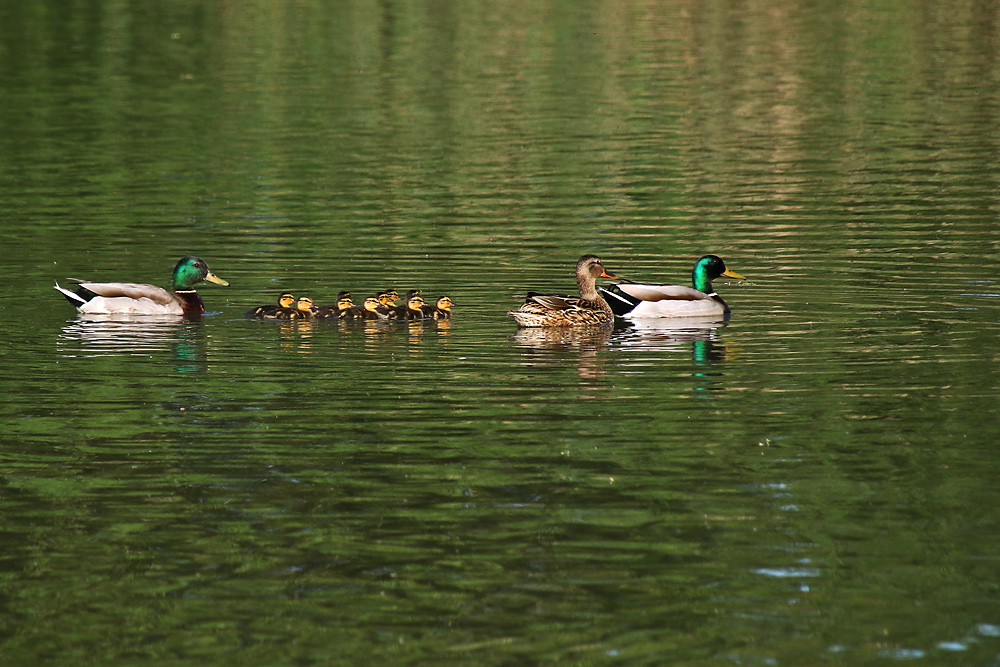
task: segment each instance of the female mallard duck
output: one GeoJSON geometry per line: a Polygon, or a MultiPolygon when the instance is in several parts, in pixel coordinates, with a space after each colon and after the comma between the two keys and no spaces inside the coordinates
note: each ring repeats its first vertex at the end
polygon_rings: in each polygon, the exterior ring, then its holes
{"type": "Polygon", "coordinates": [[[249,318],[264,319],[288,319],[288,315],[296,301],[294,296],[290,293],[283,293],[279,296],[277,304],[269,304],[260,306],[247,312],[244,316],[249,318]]]}
{"type": "Polygon", "coordinates": [[[722,259],[715,255],[705,255],[698,259],[692,271],[693,288],[680,285],[624,282],[607,289],[600,288],[616,315],[627,319],[701,317],[724,317],[732,312],[727,304],[712,288],[712,280],[721,276],[744,280],[743,276],[728,269],[722,259]]]}
{"type": "Polygon", "coordinates": [[[228,287],[228,282],[215,276],[204,261],[196,257],[183,257],[175,267],[172,279],[172,292],[154,285],[130,283],[102,283],[73,279],[79,286],[73,291],[54,285],[79,312],[89,314],[179,315],[198,315],[206,312],[203,303],[193,285],[206,281],[228,287]]]}
{"type": "Polygon", "coordinates": [[[548,295],[529,293],[523,305],[517,310],[508,312],[521,327],[575,326],[600,325],[613,323],[614,314],[611,308],[596,289],[596,279],[600,277],[617,279],[617,276],[608,273],[598,257],[589,254],[581,257],[577,263],[576,274],[580,297],[548,295]]]}
{"type": "Polygon", "coordinates": [[[437,299],[434,305],[426,304],[422,305],[423,317],[437,320],[444,319],[450,319],[452,315],[450,308],[455,305],[448,296],[442,296],[437,299]]]}
{"type": "Polygon", "coordinates": [[[337,319],[341,318],[346,310],[355,306],[351,294],[347,291],[341,291],[338,295],[336,302],[330,305],[321,307],[317,310],[316,315],[317,319],[337,319]]]}

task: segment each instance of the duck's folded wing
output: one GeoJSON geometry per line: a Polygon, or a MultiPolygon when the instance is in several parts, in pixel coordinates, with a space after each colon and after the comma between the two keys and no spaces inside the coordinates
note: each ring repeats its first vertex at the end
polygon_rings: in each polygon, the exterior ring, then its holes
{"type": "Polygon", "coordinates": [[[81,287],[95,294],[106,298],[125,297],[133,299],[147,298],[156,303],[163,305],[168,305],[176,302],[174,295],[165,289],[151,284],[123,283],[103,283],[91,282],[76,280],[81,287]]]}
{"type": "Polygon", "coordinates": [[[551,295],[529,294],[526,302],[534,302],[546,308],[554,310],[563,310],[577,307],[579,300],[578,298],[551,295]]]}
{"type": "Polygon", "coordinates": [[[634,283],[630,284],[614,284],[620,291],[636,299],[643,301],[682,300],[699,300],[712,298],[708,294],[692,288],[680,285],[670,285],[634,283]]]}

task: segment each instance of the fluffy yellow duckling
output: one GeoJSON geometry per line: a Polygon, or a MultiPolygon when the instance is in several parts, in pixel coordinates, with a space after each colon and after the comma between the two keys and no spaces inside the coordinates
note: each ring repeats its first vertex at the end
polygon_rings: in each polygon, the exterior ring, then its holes
{"type": "Polygon", "coordinates": [[[443,319],[450,319],[452,315],[450,308],[455,305],[449,297],[445,296],[440,296],[437,300],[434,305],[425,304],[421,307],[425,318],[438,320],[443,319]]]}
{"type": "Polygon", "coordinates": [[[288,319],[287,315],[287,311],[291,311],[296,300],[294,296],[290,293],[282,293],[278,299],[277,304],[271,304],[263,305],[246,312],[244,316],[249,318],[264,319],[288,319]],[[285,314],[284,318],[281,317],[281,313],[285,314]]]}

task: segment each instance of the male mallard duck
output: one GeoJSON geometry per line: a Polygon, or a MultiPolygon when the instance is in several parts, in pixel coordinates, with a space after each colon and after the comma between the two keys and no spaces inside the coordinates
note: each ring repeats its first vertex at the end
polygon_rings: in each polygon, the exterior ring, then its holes
{"type": "Polygon", "coordinates": [[[380,306],[378,298],[374,296],[368,296],[364,300],[361,306],[355,305],[343,311],[341,315],[342,319],[355,319],[359,320],[366,319],[379,319],[378,310],[380,306]]]}
{"type": "Polygon", "coordinates": [[[56,282],[55,286],[79,312],[90,314],[180,315],[197,315],[205,312],[203,303],[193,285],[206,281],[228,287],[228,282],[215,276],[204,261],[196,257],[183,257],[175,267],[172,279],[172,292],[154,285],[131,283],[102,283],[73,279],[79,285],[75,291],[62,288],[56,282]]]}
{"type": "Polygon", "coordinates": [[[587,254],[581,257],[577,263],[576,274],[580,297],[548,295],[529,293],[523,305],[517,310],[508,312],[521,327],[573,326],[600,325],[612,323],[614,318],[614,312],[596,289],[596,279],[600,277],[618,279],[615,275],[607,273],[600,259],[594,255],[587,254]]]}
{"type": "Polygon", "coordinates": [[[406,293],[405,304],[391,309],[388,315],[389,319],[409,320],[420,319],[424,319],[424,314],[421,308],[424,304],[423,300],[419,295],[419,290],[410,290],[406,293]]]}
{"type": "Polygon", "coordinates": [[[295,308],[291,310],[287,319],[310,319],[314,317],[318,309],[314,305],[313,300],[307,296],[302,296],[297,300],[295,308]]]}
{"type": "Polygon", "coordinates": [[[292,308],[296,301],[294,296],[290,293],[283,293],[279,296],[277,304],[269,304],[260,306],[247,312],[244,316],[249,318],[264,319],[288,319],[287,315],[292,308]],[[286,317],[280,317],[283,312],[286,317]]]}
{"type": "Polygon", "coordinates": [[[341,291],[338,295],[336,302],[330,305],[321,307],[317,310],[316,315],[317,319],[338,319],[342,317],[344,312],[355,305],[349,291],[341,291]]]}
{"type": "Polygon", "coordinates": [[[423,317],[438,320],[443,319],[450,319],[452,315],[450,308],[455,305],[448,296],[442,296],[437,299],[434,305],[428,304],[422,305],[423,317]]]}
{"type": "Polygon", "coordinates": [[[692,271],[693,289],[687,286],[646,283],[627,283],[613,284],[610,289],[600,288],[616,315],[627,319],[701,317],[725,316],[731,312],[727,304],[712,288],[712,280],[724,276],[743,280],[743,276],[728,269],[722,259],[715,255],[705,255],[698,259],[692,271]]]}

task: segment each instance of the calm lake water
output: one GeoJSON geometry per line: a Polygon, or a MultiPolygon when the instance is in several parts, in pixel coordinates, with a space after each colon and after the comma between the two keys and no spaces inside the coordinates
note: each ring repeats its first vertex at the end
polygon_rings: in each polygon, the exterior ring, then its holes
{"type": "Polygon", "coordinates": [[[0,375],[4,432],[0,449],[0,653],[5,664],[626,664],[727,665],[1000,664],[999,284],[1000,10],[992,3],[590,1],[477,3],[272,2],[70,3],[0,1],[0,226],[7,251],[0,375]],[[635,280],[688,283],[695,258],[715,252],[748,281],[715,283],[735,314],[717,327],[665,322],[594,331],[520,331],[506,314],[528,290],[570,292],[577,257],[597,252],[610,270],[635,280]],[[166,283],[176,260],[197,253],[232,286],[201,289],[209,313],[199,321],[109,321],[79,317],[51,286],[70,277],[166,283]],[[386,287],[449,295],[457,303],[453,322],[394,323],[256,322],[240,315],[286,290],[329,303],[342,288],[360,297],[386,287]]]}

